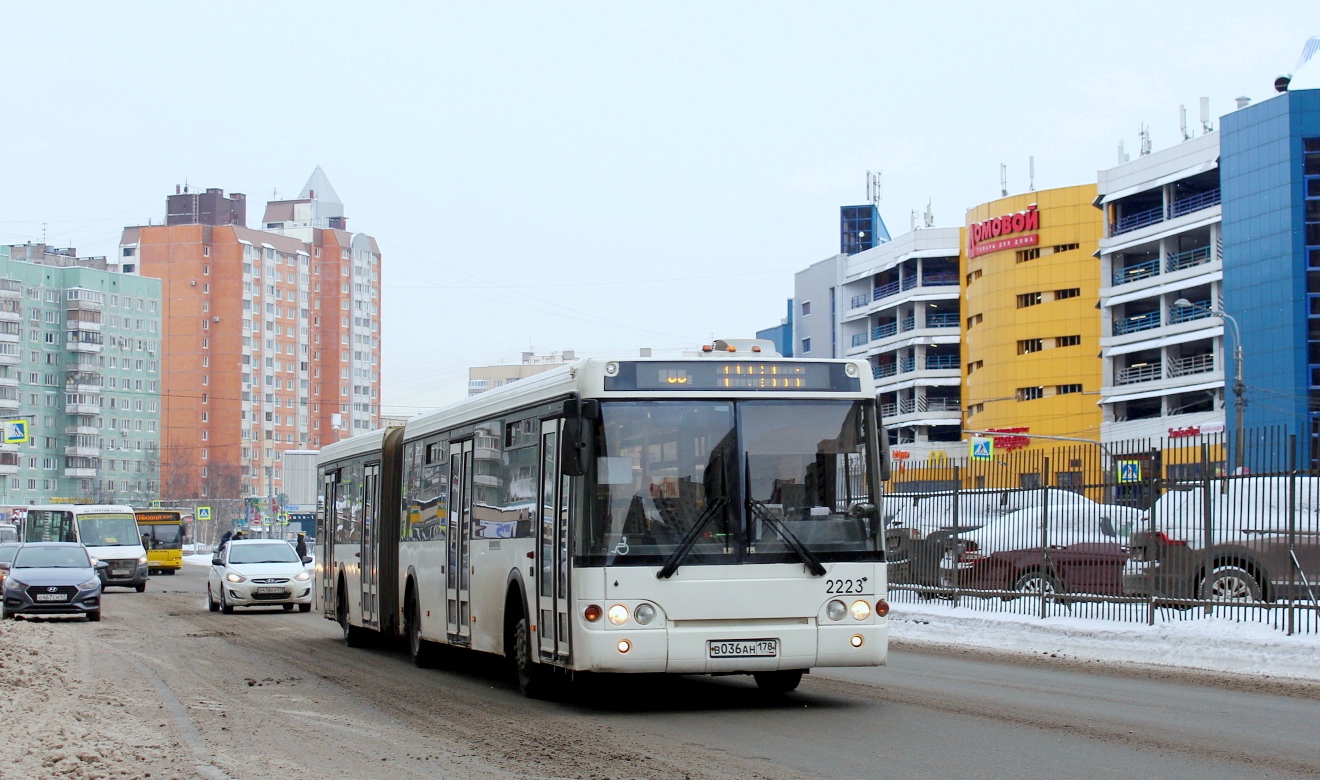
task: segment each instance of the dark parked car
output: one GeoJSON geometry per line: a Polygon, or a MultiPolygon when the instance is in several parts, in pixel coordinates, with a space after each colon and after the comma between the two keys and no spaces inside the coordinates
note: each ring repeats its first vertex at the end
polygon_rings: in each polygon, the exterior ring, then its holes
{"type": "Polygon", "coordinates": [[[1208,493],[1199,484],[1168,491],[1156,501],[1149,516],[1130,540],[1130,558],[1123,573],[1124,594],[1172,599],[1204,599],[1245,603],[1293,598],[1310,601],[1320,596],[1320,477],[1232,477],[1212,485],[1208,493]]]}
{"type": "Polygon", "coordinates": [[[1094,503],[1065,505],[1053,508],[1047,514],[1048,522],[1042,530],[1042,509],[1036,508],[1017,511],[953,539],[941,565],[942,585],[976,590],[1122,595],[1122,571],[1128,554],[1124,544],[1141,515],[1139,509],[1094,503]]]}
{"type": "Polygon", "coordinates": [[[46,542],[23,544],[17,551],[3,586],[3,607],[0,613],[6,619],[22,614],[82,614],[92,621],[99,621],[101,616],[101,584],[97,569],[86,549],[79,543],[46,542]]]}
{"type": "Polygon", "coordinates": [[[21,544],[16,542],[8,542],[4,543],[0,543],[0,588],[3,588],[3,582],[8,573],[11,564],[15,555],[21,544]]]}

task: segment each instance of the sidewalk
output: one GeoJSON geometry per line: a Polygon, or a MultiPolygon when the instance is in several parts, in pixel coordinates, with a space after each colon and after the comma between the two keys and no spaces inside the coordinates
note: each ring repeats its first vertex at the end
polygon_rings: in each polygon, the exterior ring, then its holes
{"type": "Polygon", "coordinates": [[[1320,634],[1289,635],[1260,623],[1242,623],[1215,617],[1152,625],[1066,617],[1041,618],[1011,613],[980,612],[946,605],[894,603],[889,617],[891,641],[936,647],[963,647],[1031,655],[1050,654],[1080,660],[1135,663],[1240,674],[1320,681],[1320,634]]]}

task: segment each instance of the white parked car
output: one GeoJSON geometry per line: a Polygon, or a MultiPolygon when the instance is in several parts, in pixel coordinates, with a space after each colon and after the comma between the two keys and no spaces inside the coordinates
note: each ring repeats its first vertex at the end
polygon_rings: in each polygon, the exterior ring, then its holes
{"type": "Polygon", "coordinates": [[[231,614],[235,607],[282,606],[285,611],[292,611],[296,604],[301,612],[310,612],[312,602],[313,575],[306,565],[313,560],[309,557],[300,559],[288,543],[280,540],[243,539],[229,542],[214,554],[208,582],[208,606],[210,610],[231,614]]]}

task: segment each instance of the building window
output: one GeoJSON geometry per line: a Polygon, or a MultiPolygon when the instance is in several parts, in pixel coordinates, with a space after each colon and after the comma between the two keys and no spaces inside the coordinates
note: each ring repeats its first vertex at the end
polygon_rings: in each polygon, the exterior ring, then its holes
{"type": "Polygon", "coordinates": [[[809,316],[811,312],[811,301],[806,301],[801,303],[801,312],[802,316],[809,316]]]}
{"type": "Polygon", "coordinates": [[[967,318],[967,328],[970,330],[974,326],[982,323],[983,319],[983,315],[979,313],[967,318]]]}
{"type": "Polygon", "coordinates": [[[1080,344],[1080,335],[1069,335],[1071,336],[1056,337],[1055,342],[1055,346],[1058,347],[1075,346],[1080,344]]]}
{"type": "Polygon", "coordinates": [[[1032,339],[1018,340],[1017,344],[1019,355],[1037,352],[1043,350],[1043,340],[1038,338],[1032,339]]]}
{"type": "Polygon", "coordinates": [[[1080,288],[1067,288],[1054,291],[1054,300],[1062,300],[1080,296],[1080,288]]]}
{"type": "Polygon", "coordinates": [[[1019,401],[1024,401],[1038,399],[1043,397],[1043,387],[1023,387],[1016,390],[1016,399],[1019,401]]]}
{"type": "Polygon", "coordinates": [[[1039,247],[1029,249],[1019,250],[1016,253],[1016,262],[1020,263],[1034,260],[1040,257],[1041,251],[1039,247]]]}
{"type": "Polygon", "coordinates": [[[1069,243],[1071,244],[1055,245],[1053,248],[1054,254],[1075,250],[1079,248],[1079,243],[1069,243]]]}
{"type": "Polygon", "coordinates": [[[1031,292],[1033,293],[1017,294],[1017,308],[1023,308],[1038,305],[1042,303],[1042,294],[1039,292],[1031,292]]]}
{"type": "Polygon", "coordinates": [[[811,346],[811,338],[804,338],[801,342],[801,349],[804,354],[810,352],[811,346]]]}
{"type": "Polygon", "coordinates": [[[982,277],[982,269],[977,269],[970,272],[966,275],[966,281],[968,285],[982,277]]]}
{"type": "Polygon", "coordinates": [[[1059,395],[1079,393],[1083,392],[1082,385],[1079,383],[1060,385],[1056,387],[1056,394],[1059,395]]]}
{"type": "Polygon", "coordinates": [[[967,373],[970,374],[982,368],[983,368],[983,360],[978,360],[967,364],[967,373]]]}

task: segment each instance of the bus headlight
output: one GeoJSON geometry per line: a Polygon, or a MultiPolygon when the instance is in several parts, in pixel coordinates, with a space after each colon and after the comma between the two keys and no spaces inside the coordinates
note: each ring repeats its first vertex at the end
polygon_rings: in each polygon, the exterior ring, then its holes
{"type": "Polygon", "coordinates": [[[607,618],[613,625],[620,626],[627,622],[629,618],[629,610],[621,604],[617,604],[610,607],[607,613],[607,618]]]}
{"type": "Polygon", "coordinates": [[[871,615],[871,609],[869,603],[864,600],[857,600],[851,605],[850,612],[855,620],[865,620],[871,615]]]}
{"type": "Polygon", "coordinates": [[[830,620],[837,621],[842,620],[847,613],[847,609],[843,602],[838,600],[832,600],[827,604],[826,611],[827,616],[830,620]]]}
{"type": "Polygon", "coordinates": [[[634,613],[634,618],[639,625],[647,625],[655,619],[656,615],[656,610],[652,605],[644,603],[638,606],[634,613]]]}

